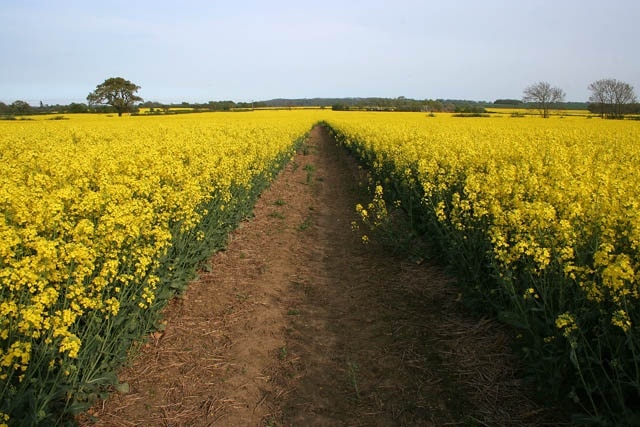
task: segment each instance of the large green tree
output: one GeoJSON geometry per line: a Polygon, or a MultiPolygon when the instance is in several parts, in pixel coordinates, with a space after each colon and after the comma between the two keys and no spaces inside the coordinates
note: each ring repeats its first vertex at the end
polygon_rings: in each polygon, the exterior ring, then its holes
{"type": "Polygon", "coordinates": [[[90,93],[87,97],[89,105],[102,104],[110,105],[115,108],[119,117],[124,112],[129,111],[135,102],[141,102],[144,100],[135,94],[141,87],[121,77],[113,77],[107,79],[101,84],[97,85],[95,91],[90,93]]]}
{"type": "Polygon", "coordinates": [[[11,104],[10,109],[11,107],[11,112],[16,115],[24,115],[29,114],[33,111],[32,110],[31,106],[26,102],[21,100],[16,100],[11,104]]]}

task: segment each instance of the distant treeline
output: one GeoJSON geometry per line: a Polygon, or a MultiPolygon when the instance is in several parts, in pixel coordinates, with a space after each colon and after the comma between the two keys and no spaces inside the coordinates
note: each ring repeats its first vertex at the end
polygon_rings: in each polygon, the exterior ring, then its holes
{"type": "MultiPolygon", "coordinates": [[[[371,97],[365,98],[314,98],[292,99],[275,99],[254,102],[212,101],[205,103],[193,103],[185,102],[168,104],[150,101],[136,105],[130,113],[137,113],[144,108],[144,114],[174,114],[209,111],[232,111],[265,108],[309,108],[313,107],[328,108],[340,111],[358,110],[377,111],[484,113],[487,108],[533,108],[533,106],[516,99],[498,99],[493,102],[451,99],[413,99],[400,96],[396,98],[371,97]]],[[[89,105],[82,103],[71,103],[67,105],[45,105],[33,106],[23,101],[16,101],[11,104],[0,103],[0,116],[13,116],[39,114],[58,114],[94,112],[101,113],[116,113],[112,106],[105,105],[89,105]]],[[[600,105],[582,102],[563,102],[554,106],[555,109],[568,110],[589,110],[595,114],[600,114],[600,105]]],[[[630,104],[625,106],[625,114],[640,114],[640,104],[630,104]]]]}

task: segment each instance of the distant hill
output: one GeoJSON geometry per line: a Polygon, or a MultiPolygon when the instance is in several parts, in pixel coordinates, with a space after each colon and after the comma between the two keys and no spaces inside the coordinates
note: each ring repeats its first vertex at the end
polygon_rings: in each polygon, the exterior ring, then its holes
{"type": "Polygon", "coordinates": [[[458,100],[428,99],[422,100],[403,97],[392,98],[376,97],[345,97],[341,98],[314,98],[292,99],[284,99],[280,98],[261,101],[257,104],[269,107],[283,108],[290,107],[308,107],[312,106],[325,107],[330,107],[337,110],[349,110],[353,109],[362,110],[412,111],[455,111],[457,107],[464,106],[482,107],[492,105],[488,102],[482,101],[458,100]]]}
{"type": "MultiPolygon", "coordinates": [[[[391,109],[401,111],[447,111],[470,110],[492,107],[493,108],[527,108],[531,105],[515,99],[499,99],[493,102],[458,99],[427,99],[421,100],[402,97],[395,98],[367,97],[322,98],[309,98],[293,99],[279,98],[261,101],[252,104],[256,106],[260,106],[280,108],[295,107],[332,107],[336,109],[391,109]]],[[[565,102],[558,105],[558,109],[575,110],[587,109],[588,104],[584,102],[565,102]]]]}

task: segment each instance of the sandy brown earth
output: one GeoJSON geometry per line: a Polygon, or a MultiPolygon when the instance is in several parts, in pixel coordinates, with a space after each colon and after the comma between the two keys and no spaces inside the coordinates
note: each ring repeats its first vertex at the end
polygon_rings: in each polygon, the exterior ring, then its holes
{"type": "Polygon", "coordinates": [[[517,375],[517,362],[509,348],[509,334],[491,320],[468,313],[458,300],[458,292],[440,267],[430,262],[416,263],[391,253],[379,244],[362,245],[361,236],[351,230],[356,203],[367,203],[366,176],[321,127],[316,127],[302,150],[258,201],[254,217],[231,234],[227,249],[210,258],[210,265],[189,288],[185,295],[172,301],[165,312],[166,326],[164,333],[155,333],[132,363],[120,373],[120,380],[131,386],[127,393],[114,392],[107,401],[98,403],[81,421],[82,425],[113,426],[334,426],[559,425],[557,415],[531,401],[517,375]]]}

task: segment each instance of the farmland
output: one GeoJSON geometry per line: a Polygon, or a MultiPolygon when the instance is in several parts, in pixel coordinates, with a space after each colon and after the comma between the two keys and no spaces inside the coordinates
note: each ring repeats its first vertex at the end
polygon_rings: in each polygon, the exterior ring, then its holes
{"type": "Polygon", "coordinates": [[[1,413],[28,414],[41,423],[54,411],[76,410],[103,384],[113,382],[113,367],[122,362],[129,344],[154,323],[157,310],[175,290],[183,289],[197,264],[212,251],[223,246],[226,235],[251,209],[256,196],[272,179],[277,170],[290,158],[297,142],[310,129],[314,119],[307,115],[259,115],[247,116],[224,116],[211,120],[194,115],[159,119],[151,117],[118,121],[107,116],[73,116],[72,120],[3,122],[0,140],[2,162],[0,174],[2,214],[0,226],[2,241],[0,321],[2,397],[1,413]]]}
{"type": "Polygon", "coordinates": [[[373,202],[357,210],[365,222],[379,228],[394,208],[407,214],[416,234],[448,263],[468,297],[517,331],[522,357],[541,389],[553,390],[559,400],[571,396],[586,413],[596,417],[618,412],[625,417],[640,386],[636,355],[640,350],[638,272],[640,268],[639,123],[572,116],[543,119],[532,117],[455,118],[447,114],[338,112],[313,110],[200,114],[160,117],[111,117],[96,115],[70,115],[68,120],[0,122],[1,181],[0,264],[0,374],[3,381],[0,411],[10,417],[31,413],[39,423],[56,413],[79,411],[106,386],[118,383],[113,373],[124,361],[130,344],[155,327],[159,310],[174,293],[183,291],[199,263],[224,246],[227,234],[250,213],[259,193],[269,185],[315,123],[323,120],[336,138],[370,170],[378,191],[373,202]]]}
{"type": "MultiPolygon", "coordinates": [[[[593,415],[625,413],[631,400],[637,399],[640,375],[637,363],[639,348],[638,324],[640,320],[638,282],[640,233],[639,130],[636,123],[587,120],[583,117],[546,120],[531,118],[469,119],[439,118],[431,121],[409,115],[391,115],[381,118],[370,116],[338,116],[329,122],[338,138],[373,170],[382,191],[387,191],[387,199],[406,208],[419,230],[435,240],[470,293],[476,293],[481,304],[520,332],[518,336],[528,368],[546,394],[570,395],[593,415]]],[[[374,202],[360,213],[374,225],[383,223],[386,207],[374,202]]]]}

